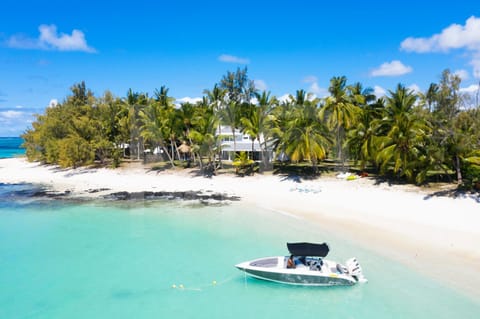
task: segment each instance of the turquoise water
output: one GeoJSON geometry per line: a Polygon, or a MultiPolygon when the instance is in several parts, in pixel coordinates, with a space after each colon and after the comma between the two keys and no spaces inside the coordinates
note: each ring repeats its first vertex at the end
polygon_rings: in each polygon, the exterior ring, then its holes
{"type": "Polygon", "coordinates": [[[311,317],[358,318],[478,318],[480,305],[465,297],[400,265],[344,240],[318,227],[287,216],[259,210],[242,208],[236,205],[219,207],[189,206],[180,202],[132,203],[102,203],[76,204],[57,201],[41,201],[21,200],[18,196],[26,186],[16,185],[16,196],[8,195],[11,186],[1,185],[0,206],[0,318],[272,318],[311,317]],[[350,287],[318,288],[294,287],[247,278],[232,266],[236,263],[259,257],[286,253],[285,241],[329,241],[332,260],[343,261],[352,256],[358,257],[369,283],[350,287]]]}
{"type": "Polygon", "coordinates": [[[18,137],[0,137],[0,158],[6,158],[13,157],[25,154],[25,150],[19,146],[23,143],[23,139],[22,139],[18,137]]]}

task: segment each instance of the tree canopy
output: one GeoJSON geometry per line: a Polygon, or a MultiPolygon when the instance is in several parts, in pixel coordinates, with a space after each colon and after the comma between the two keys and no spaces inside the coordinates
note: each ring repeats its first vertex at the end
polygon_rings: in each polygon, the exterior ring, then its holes
{"type": "Polygon", "coordinates": [[[282,102],[266,91],[260,93],[248,76],[247,68],[227,72],[211,90],[205,90],[203,99],[196,103],[175,103],[166,85],[156,89],[150,97],[148,93],[129,90],[124,97],[117,97],[108,91],[97,97],[81,82],[72,86],[70,95],[57,105],[46,108],[23,134],[28,159],[68,167],[89,165],[95,162],[117,166],[126,155],[139,160],[147,151],[158,150],[173,167],[183,157],[179,150],[180,145],[188,147],[191,161],[201,168],[214,166],[222,151],[222,125],[229,126],[234,137],[238,130],[249,136],[252,143],[252,151],[241,155],[253,158],[254,142],[260,143],[263,166],[281,156],[295,163],[307,162],[315,169],[326,159],[334,160],[344,169],[345,162],[359,162],[361,170],[369,168],[381,176],[403,179],[421,184],[431,172],[439,172],[465,186],[471,186],[480,183],[480,105],[467,105],[460,89],[461,79],[448,70],[444,70],[438,83],[432,83],[426,92],[415,92],[400,84],[383,97],[375,96],[370,88],[363,88],[361,83],[348,84],[346,76],[331,77],[328,96],[319,98],[301,89],[282,102]]]}

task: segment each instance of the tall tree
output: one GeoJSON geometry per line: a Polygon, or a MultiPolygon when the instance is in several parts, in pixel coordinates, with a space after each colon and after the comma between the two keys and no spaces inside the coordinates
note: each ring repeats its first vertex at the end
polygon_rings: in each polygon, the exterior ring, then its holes
{"type": "Polygon", "coordinates": [[[216,151],[217,153],[218,141],[221,137],[216,134],[216,128],[217,130],[219,120],[213,109],[205,99],[204,103],[200,103],[196,109],[196,113],[192,120],[193,125],[189,135],[193,143],[192,146],[193,151],[198,153],[198,158],[200,167],[205,174],[210,175],[216,171],[216,166],[214,162],[216,151]],[[202,158],[206,157],[208,162],[206,166],[204,166],[202,158]]]}
{"type": "Polygon", "coordinates": [[[253,80],[248,79],[248,72],[247,67],[242,69],[238,68],[235,72],[228,71],[222,78],[220,82],[219,87],[226,90],[227,98],[229,102],[233,101],[238,104],[246,102],[249,103],[254,96],[257,90],[256,89],[253,80]]]}
{"type": "MultiPolygon", "coordinates": [[[[222,89],[217,83],[212,90],[204,90],[204,95],[205,93],[209,104],[220,118],[226,103],[226,89],[222,89]]],[[[218,139],[219,144],[217,148],[219,155],[219,164],[222,168],[222,159],[221,148],[222,138],[218,139]]],[[[222,128],[221,121],[218,121],[218,126],[217,131],[219,136],[222,137],[222,128]]],[[[234,130],[232,134],[235,134],[234,130]]]]}
{"type": "Polygon", "coordinates": [[[285,137],[289,120],[293,117],[294,107],[293,100],[293,96],[291,96],[285,100],[274,105],[272,111],[268,115],[266,123],[267,129],[266,128],[267,138],[265,138],[269,141],[270,145],[275,151],[277,155],[277,159],[284,159],[286,154],[285,149],[285,137]]]}
{"type": "Polygon", "coordinates": [[[178,133],[181,129],[180,122],[180,118],[176,116],[175,109],[173,105],[173,99],[168,96],[168,90],[164,85],[160,89],[155,91],[155,97],[153,101],[149,101],[145,107],[140,110],[138,114],[140,118],[140,134],[147,142],[152,143],[154,149],[160,147],[167,156],[172,166],[175,166],[174,161],[176,145],[176,139],[178,133]],[[167,149],[169,145],[171,149],[167,149]]]}
{"type": "Polygon", "coordinates": [[[347,133],[347,138],[346,142],[349,149],[350,154],[353,155],[355,160],[359,160],[360,162],[361,169],[365,169],[367,162],[371,162],[372,164],[376,164],[375,160],[377,148],[376,144],[378,132],[378,126],[385,113],[385,101],[383,98],[379,98],[376,102],[367,104],[360,108],[360,112],[358,116],[358,120],[354,127],[351,128],[347,133]]]}
{"type": "Polygon", "coordinates": [[[224,107],[220,112],[220,118],[221,122],[230,127],[234,141],[234,154],[236,154],[236,131],[240,126],[241,119],[243,116],[242,111],[249,109],[250,102],[256,91],[254,82],[248,78],[247,66],[243,69],[238,68],[235,72],[228,71],[222,78],[219,84],[219,88],[223,90],[225,95],[224,99],[225,103],[224,107]]]}
{"type": "Polygon", "coordinates": [[[72,95],[68,97],[67,101],[73,105],[75,106],[79,106],[88,104],[90,99],[93,97],[93,93],[86,87],[85,81],[82,81],[82,82],[74,84],[70,89],[72,93],[72,95]]]}
{"type": "Polygon", "coordinates": [[[242,128],[243,132],[249,135],[252,140],[252,156],[254,152],[254,145],[255,141],[258,141],[261,150],[263,167],[265,167],[269,161],[266,150],[267,125],[268,117],[277,102],[275,97],[270,98],[270,92],[263,91],[261,94],[257,93],[256,97],[259,105],[252,105],[251,111],[241,119],[242,128]]]}
{"type": "Polygon", "coordinates": [[[345,137],[345,130],[350,128],[356,121],[359,110],[357,103],[365,103],[361,95],[349,95],[347,91],[346,79],[345,75],[340,77],[333,77],[330,81],[330,86],[329,88],[330,96],[325,99],[325,104],[321,109],[320,114],[321,118],[325,119],[328,127],[334,130],[336,134],[337,157],[341,164],[343,170],[344,166],[345,158],[343,150],[343,141],[345,137]]]}
{"type": "Polygon", "coordinates": [[[149,102],[148,94],[135,92],[131,89],[129,89],[126,98],[123,99],[123,102],[126,109],[128,109],[128,116],[124,118],[122,125],[127,128],[130,134],[130,149],[131,155],[135,156],[139,159],[144,150],[144,144],[140,129],[143,124],[139,115],[149,102]]]}
{"type": "Polygon", "coordinates": [[[173,160],[175,157],[180,158],[180,155],[178,149],[177,140],[182,134],[182,123],[181,118],[177,116],[177,114],[174,103],[175,99],[167,94],[169,90],[166,86],[162,86],[159,90],[155,90],[155,101],[154,103],[158,104],[162,111],[162,125],[163,135],[168,139],[170,148],[170,157],[172,160],[172,166],[173,164],[173,160]]]}
{"type": "Polygon", "coordinates": [[[319,117],[318,100],[310,100],[308,95],[303,90],[299,90],[293,100],[294,106],[293,110],[290,114],[286,127],[286,131],[282,138],[280,149],[284,150],[291,160],[299,162],[303,160],[310,161],[315,172],[317,172],[317,166],[319,161],[325,158],[331,143],[328,130],[319,117]]]}
{"type": "Polygon", "coordinates": [[[408,181],[415,181],[419,183],[425,180],[427,167],[422,159],[425,154],[427,141],[430,131],[429,123],[427,122],[416,113],[414,108],[417,98],[413,91],[406,88],[399,84],[394,92],[390,91],[390,95],[387,99],[386,110],[386,116],[381,120],[379,130],[384,132],[384,135],[379,138],[378,151],[376,161],[381,164],[381,172],[383,173],[387,170],[392,169],[395,174],[400,177],[406,177],[408,181]]]}
{"type": "Polygon", "coordinates": [[[433,135],[434,144],[439,145],[439,149],[445,152],[442,157],[448,161],[448,165],[453,168],[456,174],[458,184],[462,184],[463,180],[462,176],[461,159],[467,148],[466,147],[463,133],[455,127],[455,120],[460,111],[461,100],[460,89],[461,80],[459,76],[452,73],[447,69],[442,72],[440,83],[436,86],[431,84],[430,88],[435,88],[435,90],[431,89],[427,94],[432,101],[434,101],[434,106],[431,120],[434,124],[435,131],[433,135]]]}

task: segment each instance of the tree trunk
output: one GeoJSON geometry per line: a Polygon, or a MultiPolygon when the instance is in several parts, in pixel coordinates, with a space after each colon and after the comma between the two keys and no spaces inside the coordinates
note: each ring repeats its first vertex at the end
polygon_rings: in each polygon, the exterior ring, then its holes
{"type": "Polygon", "coordinates": [[[255,139],[252,139],[252,153],[251,157],[252,155],[251,159],[254,160],[254,145],[255,139]]]}
{"type": "Polygon", "coordinates": [[[181,157],[178,149],[177,143],[174,144],[175,151],[177,155],[177,157],[180,161],[181,157]]]}
{"type": "Polygon", "coordinates": [[[175,165],[172,157],[169,153],[167,148],[164,146],[162,146],[162,148],[167,155],[168,158],[170,162],[172,167],[175,167],[175,165]]]}
{"type": "Polygon", "coordinates": [[[222,150],[221,146],[222,142],[221,130],[221,126],[219,123],[218,127],[219,139],[218,151],[219,161],[219,168],[223,168],[222,159],[222,150]]]}
{"type": "Polygon", "coordinates": [[[461,172],[461,168],[460,159],[458,155],[459,154],[456,154],[455,159],[455,165],[457,176],[457,184],[459,185],[463,183],[463,180],[461,172]]]}
{"type": "Polygon", "coordinates": [[[340,136],[341,132],[340,131],[340,127],[338,127],[337,132],[337,155],[339,158],[341,165],[341,169],[343,173],[344,171],[344,164],[342,150],[342,146],[340,140],[341,140],[340,136]]]}
{"type": "Polygon", "coordinates": [[[194,153],[192,149],[193,147],[193,143],[190,137],[190,131],[191,130],[187,129],[187,136],[190,143],[190,152],[191,150],[190,154],[193,158],[192,160],[194,163],[196,159],[195,152],[194,153]]]}
{"type": "Polygon", "coordinates": [[[264,143],[261,143],[260,140],[260,136],[258,136],[257,139],[259,142],[259,144],[261,152],[261,160],[263,164],[263,169],[266,170],[269,163],[269,157],[267,151],[266,141],[264,139],[264,143]]]}
{"type": "Polygon", "coordinates": [[[234,141],[234,160],[236,156],[236,141],[235,128],[232,128],[232,133],[234,141]]]}
{"type": "Polygon", "coordinates": [[[203,170],[203,165],[202,158],[200,154],[196,154],[198,155],[198,159],[200,170],[204,171],[203,170]]]}
{"type": "Polygon", "coordinates": [[[137,160],[141,159],[140,158],[140,143],[138,140],[137,145],[137,160]]]}

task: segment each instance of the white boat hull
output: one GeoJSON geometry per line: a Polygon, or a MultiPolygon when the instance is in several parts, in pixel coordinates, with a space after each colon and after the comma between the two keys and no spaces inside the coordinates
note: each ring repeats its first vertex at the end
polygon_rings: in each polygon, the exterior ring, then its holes
{"type": "Polygon", "coordinates": [[[353,285],[365,278],[360,278],[349,273],[347,269],[343,266],[331,261],[323,260],[321,266],[313,264],[312,260],[307,260],[306,264],[297,265],[297,268],[286,268],[287,257],[281,256],[262,258],[237,264],[236,267],[252,277],[260,279],[284,284],[308,286],[338,286],[353,285]]]}

